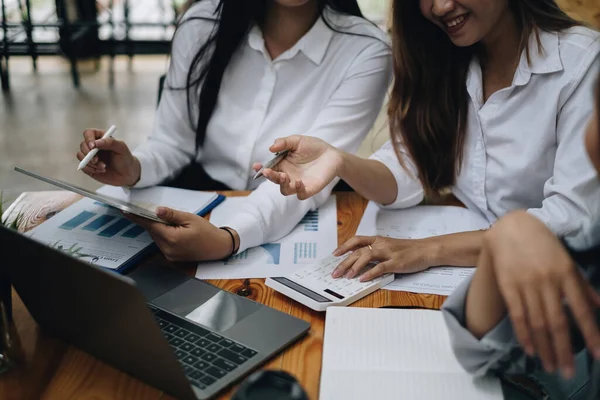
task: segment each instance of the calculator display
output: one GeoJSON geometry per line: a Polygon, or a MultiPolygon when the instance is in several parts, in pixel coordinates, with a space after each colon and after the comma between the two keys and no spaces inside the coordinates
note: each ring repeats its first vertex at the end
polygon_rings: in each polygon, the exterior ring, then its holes
{"type": "Polygon", "coordinates": [[[311,290],[304,287],[286,278],[282,277],[275,277],[271,279],[280,283],[308,297],[315,301],[320,303],[331,302],[331,300],[324,297],[316,293],[311,290]]]}

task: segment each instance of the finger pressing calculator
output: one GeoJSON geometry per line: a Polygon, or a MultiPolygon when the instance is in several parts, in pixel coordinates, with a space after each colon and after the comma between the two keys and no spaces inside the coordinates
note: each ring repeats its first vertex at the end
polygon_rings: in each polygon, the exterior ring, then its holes
{"type": "Polygon", "coordinates": [[[296,271],[285,277],[273,277],[266,280],[266,285],[316,311],[325,311],[328,306],[345,306],[350,304],[386,285],[394,280],[394,273],[387,274],[367,282],[359,282],[359,276],[377,264],[370,264],[354,278],[348,280],[344,277],[335,279],[331,275],[334,270],[347,256],[338,257],[330,256],[315,264],[296,271]]]}

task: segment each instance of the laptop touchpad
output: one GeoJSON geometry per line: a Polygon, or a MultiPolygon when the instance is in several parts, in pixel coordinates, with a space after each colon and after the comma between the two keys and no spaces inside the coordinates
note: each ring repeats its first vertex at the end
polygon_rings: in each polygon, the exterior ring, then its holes
{"type": "Polygon", "coordinates": [[[212,330],[223,332],[230,328],[240,321],[258,310],[260,306],[253,302],[226,291],[221,290],[195,279],[191,279],[186,282],[152,301],[156,305],[194,322],[205,326],[212,330]]]}

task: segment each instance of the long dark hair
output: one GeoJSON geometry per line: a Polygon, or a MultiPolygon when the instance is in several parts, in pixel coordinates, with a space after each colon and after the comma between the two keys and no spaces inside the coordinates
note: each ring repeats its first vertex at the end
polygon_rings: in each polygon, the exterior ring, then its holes
{"type": "MultiPolygon", "coordinates": [[[[392,41],[394,60],[394,84],[391,95],[388,112],[392,140],[401,163],[405,167],[400,151],[400,145],[405,146],[416,166],[420,180],[427,194],[433,195],[454,184],[462,162],[468,107],[466,80],[471,59],[477,50],[477,46],[462,48],[454,45],[443,31],[425,18],[420,9],[419,1],[395,0],[393,6],[392,41]]],[[[521,33],[519,53],[526,49],[529,61],[529,38],[533,32],[540,45],[539,30],[555,32],[564,30],[579,24],[561,10],[554,0],[509,0],[511,11],[514,15],[521,33]]]]}
{"type": "MultiPolygon", "coordinates": [[[[196,132],[196,148],[201,147],[204,142],[207,127],[215,108],[225,70],[234,54],[254,24],[263,26],[269,4],[272,0],[220,0],[214,14],[214,18],[208,20],[214,22],[214,27],[208,39],[200,48],[193,58],[187,76],[186,86],[182,88],[173,87],[167,82],[167,90],[187,90],[187,104],[190,121],[196,132]],[[195,106],[198,110],[198,116],[195,122],[192,111],[195,106]],[[200,93],[198,99],[198,87],[200,93]]],[[[323,12],[326,6],[339,13],[356,16],[364,18],[356,0],[318,0],[319,16],[330,29],[339,32],[326,18],[323,12]]],[[[189,20],[207,19],[199,17],[189,17],[178,26],[178,29],[189,20]]],[[[202,0],[198,0],[190,3],[196,3],[202,0]]]]}

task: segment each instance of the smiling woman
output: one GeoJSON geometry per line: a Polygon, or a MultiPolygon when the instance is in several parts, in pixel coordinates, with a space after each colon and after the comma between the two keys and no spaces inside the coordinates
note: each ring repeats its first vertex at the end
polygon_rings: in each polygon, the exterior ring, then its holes
{"type": "MultiPolygon", "coordinates": [[[[294,136],[276,140],[271,151],[290,151],[285,160],[273,169],[265,169],[264,175],[279,185],[282,194],[310,198],[338,176],[366,198],[389,208],[406,208],[420,203],[426,194],[433,196],[449,188],[462,203],[485,216],[490,223],[512,210],[523,208],[575,247],[590,246],[594,239],[590,229],[600,209],[600,187],[581,143],[586,124],[592,112],[591,90],[600,64],[600,34],[582,26],[562,11],[554,0],[429,0],[411,1],[395,0],[393,8],[392,33],[395,77],[388,112],[392,139],[368,160],[358,158],[311,137],[294,136]]],[[[380,261],[364,279],[390,272],[413,272],[439,265],[473,266],[480,253],[484,232],[475,231],[418,240],[404,240],[379,237],[356,237],[340,247],[337,253],[354,252],[335,270],[335,276],[356,276],[370,261],[380,261]]]]}

